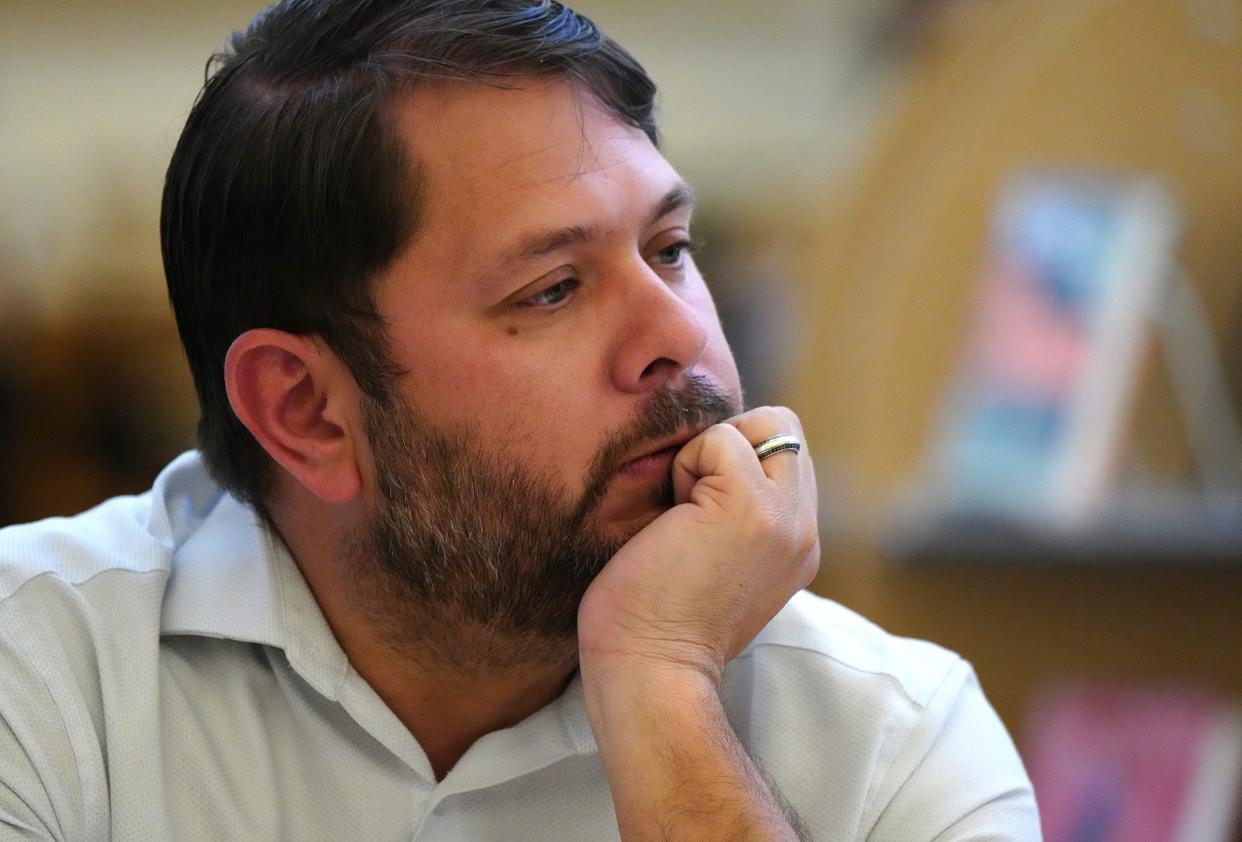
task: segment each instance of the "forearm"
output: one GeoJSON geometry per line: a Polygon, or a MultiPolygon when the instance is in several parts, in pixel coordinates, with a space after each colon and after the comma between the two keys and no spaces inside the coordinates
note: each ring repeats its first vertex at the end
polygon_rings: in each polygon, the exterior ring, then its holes
{"type": "Polygon", "coordinates": [[[797,818],[791,815],[747,754],[727,720],[713,682],[702,674],[672,669],[656,673],[648,670],[615,671],[595,676],[587,666],[583,673],[588,713],[611,788],[622,838],[628,842],[635,840],[798,840],[797,818]]]}
{"type": "Polygon", "coordinates": [[[611,790],[623,840],[796,840],[795,823],[742,746],[726,718],[717,690],[723,668],[817,572],[819,555],[814,472],[807,453],[798,450],[764,462],[757,457],[754,445],[778,434],[802,435],[798,418],[786,408],[760,408],[708,428],[678,451],[671,472],[677,504],[638,532],[614,555],[583,596],[578,617],[579,659],[587,709],[611,790]]]}

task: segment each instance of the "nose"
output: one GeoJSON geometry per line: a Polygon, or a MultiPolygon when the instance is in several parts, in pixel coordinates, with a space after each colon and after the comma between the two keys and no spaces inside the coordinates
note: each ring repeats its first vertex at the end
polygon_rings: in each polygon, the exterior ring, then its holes
{"type": "Polygon", "coordinates": [[[696,272],[670,283],[643,261],[626,280],[623,304],[624,314],[612,363],[611,375],[615,388],[631,392],[647,392],[657,390],[697,364],[707,346],[708,336],[707,319],[714,319],[714,311],[701,279],[696,272]]]}

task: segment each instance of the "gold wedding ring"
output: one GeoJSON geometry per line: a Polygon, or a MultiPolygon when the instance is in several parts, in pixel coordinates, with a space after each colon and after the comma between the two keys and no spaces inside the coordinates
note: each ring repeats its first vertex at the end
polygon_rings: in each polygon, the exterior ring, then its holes
{"type": "Polygon", "coordinates": [[[796,437],[786,434],[779,434],[767,438],[754,446],[755,454],[761,462],[778,453],[785,451],[799,452],[802,444],[796,437]]]}

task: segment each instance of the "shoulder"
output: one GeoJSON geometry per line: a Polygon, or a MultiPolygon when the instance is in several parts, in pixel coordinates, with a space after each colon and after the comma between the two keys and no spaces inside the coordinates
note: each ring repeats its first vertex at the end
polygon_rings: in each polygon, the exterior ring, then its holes
{"type": "Polygon", "coordinates": [[[870,776],[887,774],[903,757],[930,747],[963,692],[978,692],[971,666],[957,654],[932,643],[893,635],[838,603],[804,592],[797,594],[727,669],[721,695],[741,736],[748,736],[758,750],[797,751],[801,756],[836,755],[838,771],[853,777],[855,786],[870,776]]]}
{"type": "Polygon", "coordinates": [[[114,498],[84,513],[71,517],[58,517],[0,529],[0,605],[12,598],[35,580],[47,577],[70,586],[81,586],[106,571],[149,572],[167,568],[168,556],[146,526],[150,510],[150,494],[139,496],[114,498]]]}
{"type": "Polygon", "coordinates": [[[220,493],[204,471],[197,454],[187,453],[170,464],[157,479],[152,490],[140,495],[113,498],[77,516],[52,518],[0,529],[0,608],[37,582],[47,582],[51,587],[81,590],[105,574],[120,574],[125,579],[170,573],[177,547],[201,520],[201,513],[220,493]]]}
{"type": "Polygon", "coordinates": [[[168,554],[145,526],[151,508],[150,495],[116,498],[74,517],[54,518],[0,530],[0,668],[6,675],[26,677],[20,686],[15,681],[0,690],[0,712],[40,691],[49,694],[48,702],[57,705],[77,687],[85,699],[98,696],[101,651],[132,651],[132,643],[157,616],[169,561],[168,554]]]}
{"type": "Polygon", "coordinates": [[[131,668],[158,646],[165,597],[178,550],[199,522],[197,505],[212,485],[195,454],[186,454],[164,469],[151,491],[141,495],[115,498],[74,517],[57,517],[0,530],[0,661],[11,674],[23,668],[34,681],[50,686],[63,677],[65,687],[52,693],[63,703],[76,690],[92,700],[113,664],[131,668]]]}
{"type": "Polygon", "coordinates": [[[162,472],[151,491],[141,495],[115,498],[77,516],[53,518],[0,530],[0,674],[6,677],[0,684],[0,826],[5,813],[32,827],[61,828],[70,838],[102,838],[107,834],[109,760],[122,750],[106,736],[121,727],[128,743],[152,721],[166,595],[178,557],[221,492],[207,476],[196,454],[185,454],[162,472]]]}
{"type": "Polygon", "coordinates": [[[174,461],[160,476],[152,490],[141,495],[114,498],[74,517],[59,517],[0,529],[0,653],[11,670],[23,661],[33,676],[43,675],[46,681],[59,670],[71,669],[85,688],[98,681],[100,658],[109,653],[133,653],[138,641],[157,641],[164,594],[180,539],[178,529],[190,529],[193,492],[204,476],[194,453],[174,461]]]}
{"type": "Polygon", "coordinates": [[[779,734],[800,734],[798,750],[805,755],[828,752],[846,763],[855,779],[882,773],[906,753],[930,745],[961,694],[976,686],[971,666],[957,654],[931,643],[893,635],[838,603],[803,592],[796,595],[727,669],[721,693],[741,735],[749,733],[756,745],[762,747],[765,739],[788,740],[779,734]]]}
{"type": "Polygon", "coordinates": [[[1038,820],[1029,781],[1011,738],[981,690],[971,665],[956,653],[931,643],[893,635],[839,604],[804,592],[796,596],[731,665],[722,693],[735,728],[803,818],[824,838],[941,839],[975,838],[972,833],[1003,839],[1038,839],[1038,820]]]}
{"type": "Polygon", "coordinates": [[[197,454],[187,453],[170,464],[156,480],[152,490],[140,495],[114,498],[74,517],[61,517],[0,529],[0,653],[51,669],[70,666],[80,675],[96,677],[108,656],[132,660],[143,647],[157,646],[171,577],[185,546],[191,542],[222,494],[208,476],[197,454]]]}
{"type": "Polygon", "coordinates": [[[750,658],[776,669],[785,668],[809,674],[817,683],[874,688],[873,693],[889,697],[893,706],[905,707],[916,713],[927,707],[948,681],[970,669],[958,654],[929,642],[893,635],[863,617],[839,604],[804,591],[796,595],[743,652],[741,658],[750,658]]]}

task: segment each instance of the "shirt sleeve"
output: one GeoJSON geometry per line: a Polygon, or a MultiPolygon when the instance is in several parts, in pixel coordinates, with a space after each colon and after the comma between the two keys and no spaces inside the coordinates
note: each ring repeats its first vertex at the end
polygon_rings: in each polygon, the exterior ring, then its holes
{"type": "Polygon", "coordinates": [[[56,840],[85,838],[85,828],[74,817],[80,817],[81,795],[74,749],[48,683],[48,676],[17,646],[15,638],[2,624],[5,605],[0,605],[0,724],[0,842],[15,840],[56,840]]]}
{"type": "Polygon", "coordinates": [[[1042,835],[1033,789],[1011,737],[982,692],[970,665],[960,660],[936,691],[878,788],[874,818],[866,838],[872,842],[1040,842],[1042,835]]]}
{"type": "Polygon", "coordinates": [[[55,839],[46,830],[45,826],[18,795],[2,781],[0,781],[0,842],[42,842],[55,839]]]}

